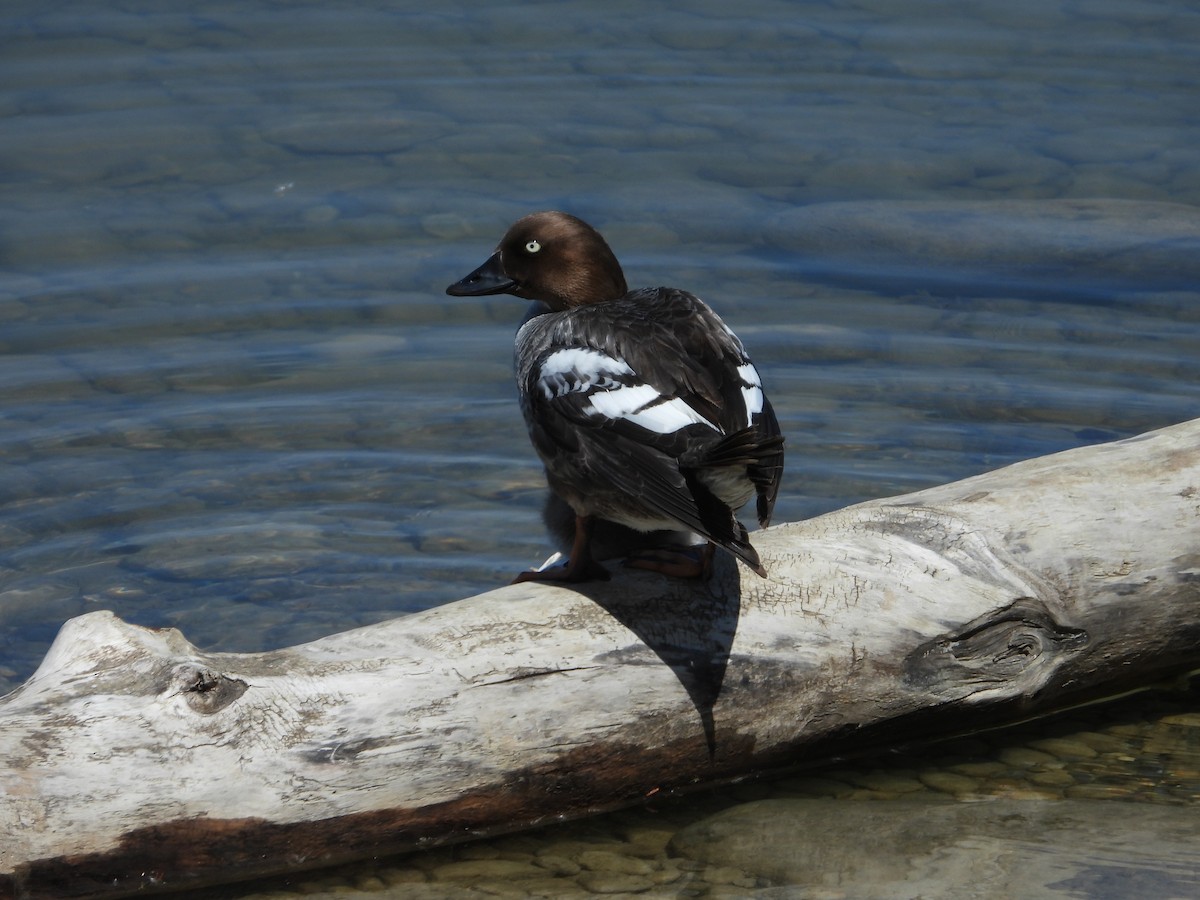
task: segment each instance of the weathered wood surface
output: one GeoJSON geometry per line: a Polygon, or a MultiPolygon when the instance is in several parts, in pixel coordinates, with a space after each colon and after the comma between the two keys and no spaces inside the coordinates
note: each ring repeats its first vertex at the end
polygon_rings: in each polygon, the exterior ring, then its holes
{"type": "Polygon", "coordinates": [[[0,898],[104,896],[154,887],[179,888],[323,864],[532,824],[636,802],[645,795],[815,760],[872,743],[991,725],[1159,679],[1200,665],[1200,419],[1129,440],[1057,454],[919,493],[857,506],[754,536],[772,576],[765,581],[721,558],[712,582],[701,586],[634,571],[575,590],[541,584],[507,587],[426,612],[267,654],[201,653],[174,630],[143,630],[102,611],[68,621],[36,675],[0,703],[0,898]]]}

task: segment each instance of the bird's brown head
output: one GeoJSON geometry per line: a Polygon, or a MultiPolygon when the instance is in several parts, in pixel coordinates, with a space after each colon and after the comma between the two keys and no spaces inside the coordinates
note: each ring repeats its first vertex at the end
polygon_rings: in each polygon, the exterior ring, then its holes
{"type": "Polygon", "coordinates": [[[598,231],[584,221],[563,212],[545,211],[524,216],[510,227],[491,257],[467,276],[447,288],[447,293],[456,296],[473,296],[502,293],[544,302],[555,311],[623,297],[627,290],[624,274],[614,254],[598,231]]]}

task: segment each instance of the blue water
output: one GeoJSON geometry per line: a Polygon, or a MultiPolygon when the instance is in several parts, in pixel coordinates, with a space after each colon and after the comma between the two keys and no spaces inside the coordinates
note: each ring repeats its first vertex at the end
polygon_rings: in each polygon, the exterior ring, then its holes
{"type": "Polygon", "coordinates": [[[448,299],[442,289],[482,261],[512,219],[537,208],[566,208],[602,228],[635,284],[669,284],[699,292],[740,333],[760,368],[788,439],[789,463],[776,518],[791,521],[861,500],[930,486],[1025,458],[1171,425],[1200,413],[1200,9],[1161,2],[858,3],[692,2],[669,9],[627,2],[323,5],[262,2],[4,4],[0,20],[0,690],[17,685],[34,669],[64,619],[100,607],[143,625],[175,625],[202,648],[240,651],[284,646],[491,589],[549,552],[539,516],[543,481],[517,411],[509,361],[520,301],[448,299]]]}

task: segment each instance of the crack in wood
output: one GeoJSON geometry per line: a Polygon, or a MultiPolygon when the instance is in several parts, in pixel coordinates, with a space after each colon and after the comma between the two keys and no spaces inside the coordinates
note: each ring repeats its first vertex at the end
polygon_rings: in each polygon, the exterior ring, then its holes
{"type": "Polygon", "coordinates": [[[519,669],[513,674],[506,677],[479,683],[476,687],[488,687],[548,676],[566,674],[571,672],[591,670],[601,668],[600,666],[574,666],[560,668],[528,670],[519,669]]]}

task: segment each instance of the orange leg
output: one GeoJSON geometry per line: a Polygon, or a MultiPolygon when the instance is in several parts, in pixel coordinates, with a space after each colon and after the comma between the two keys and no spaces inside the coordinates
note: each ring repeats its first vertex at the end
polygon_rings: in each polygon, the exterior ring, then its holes
{"type": "Polygon", "coordinates": [[[610,573],[592,558],[590,548],[591,529],[593,520],[588,516],[576,516],[574,539],[567,566],[554,567],[541,571],[530,570],[519,573],[511,583],[515,584],[533,581],[580,582],[610,579],[610,573]]]}

